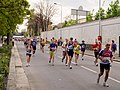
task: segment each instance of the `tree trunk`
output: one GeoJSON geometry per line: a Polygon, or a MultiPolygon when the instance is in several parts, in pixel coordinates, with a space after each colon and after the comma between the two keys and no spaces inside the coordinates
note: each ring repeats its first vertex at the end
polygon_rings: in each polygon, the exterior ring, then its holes
{"type": "Polygon", "coordinates": [[[7,45],[11,44],[10,43],[10,33],[7,33],[7,45]]]}

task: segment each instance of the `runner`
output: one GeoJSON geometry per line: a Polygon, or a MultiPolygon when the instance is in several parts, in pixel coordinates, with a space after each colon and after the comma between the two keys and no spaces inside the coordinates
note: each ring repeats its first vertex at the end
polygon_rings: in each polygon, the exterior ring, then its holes
{"type": "Polygon", "coordinates": [[[80,52],[80,46],[76,40],[74,43],[74,47],[75,59],[75,64],[78,65],[78,60],[80,52]]]}
{"type": "Polygon", "coordinates": [[[100,62],[100,72],[98,76],[97,83],[99,83],[100,78],[103,74],[105,69],[105,77],[104,81],[103,86],[108,87],[110,86],[107,84],[106,83],[108,79],[109,75],[110,67],[110,63],[113,62],[112,57],[112,51],[109,50],[110,46],[110,44],[106,44],[106,48],[100,51],[98,57],[101,61],[100,62]]]}
{"type": "Polygon", "coordinates": [[[73,52],[74,47],[73,38],[71,37],[69,42],[68,45],[68,52],[69,60],[68,65],[70,69],[72,69],[71,62],[73,57],[74,51],[73,52]]]}
{"type": "Polygon", "coordinates": [[[117,49],[117,45],[116,45],[114,40],[112,40],[111,48],[113,56],[113,59],[115,59],[115,53],[117,49]]]}
{"type": "Polygon", "coordinates": [[[35,39],[33,39],[32,44],[33,51],[33,55],[34,55],[36,50],[37,40],[35,39]]]}
{"type": "Polygon", "coordinates": [[[28,39],[28,43],[26,47],[26,51],[27,61],[26,67],[30,66],[30,61],[32,53],[32,50],[31,41],[32,40],[28,39]]]}
{"type": "Polygon", "coordinates": [[[67,67],[68,63],[68,46],[67,48],[68,44],[68,40],[67,38],[65,42],[63,42],[62,46],[63,50],[63,54],[62,63],[64,60],[66,56],[65,66],[66,65],[67,67]]]}
{"type": "Polygon", "coordinates": [[[98,59],[97,54],[98,56],[100,49],[101,51],[101,47],[100,44],[96,41],[94,45],[93,46],[94,53],[95,57],[95,61],[94,62],[97,67],[98,65],[98,59]]]}
{"type": "Polygon", "coordinates": [[[44,39],[43,39],[41,43],[41,49],[44,54],[44,47],[46,43],[44,39]]]}
{"type": "Polygon", "coordinates": [[[84,56],[86,48],[86,45],[84,40],[82,40],[82,44],[80,44],[81,48],[82,58],[82,60],[84,60],[84,56]]]}
{"type": "Polygon", "coordinates": [[[54,66],[54,56],[56,48],[56,45],[54,40],[52,40],[52,42],[49,47],[50,49],[50,58],[49,62],[50,64],[52,59],[52,66],[54,66]]]}

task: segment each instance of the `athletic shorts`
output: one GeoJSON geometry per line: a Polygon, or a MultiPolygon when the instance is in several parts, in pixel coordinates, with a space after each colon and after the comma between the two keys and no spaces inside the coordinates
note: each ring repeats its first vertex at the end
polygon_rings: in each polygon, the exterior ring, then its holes
{"type": "Polygon", "coordinates": [[[36,46],[33,46],[33,50],[36,50],[36,46]]]}
{"type": "Polygon", "coordinates": [[[104,68],[106,70],[110,70],[110,64],[101,64],[100,62],[100,71],[103,72],[104,72],[104,68]]]}
{"type": "Polygon", "coordinates": [[[74,57],[73,56],[74,52],[68,51],[68,56],[74,57]]]}
{"type": "Polygon", "coordinates": [[[53,57],[55,53],[54,51],[50,51],[50,53],[49,53],[51,57],[53,57]]]}
{"type": "Polygon", "coordinates": [[[97,58],[97,55],[98,57],[99,52],[94,52],[95,58],[97,58]]]}
{"type": "Polygon", "coordinates": [[[26,53],[26,57],[27,56],[31,57],[31,54],[26,53]]]}
{"type": "Polygon", "coordinates": [[[85,50],[81,50],[81,52],[85,52],[85,50]]]}
{"type": "Polygon", "coordinates": [[[43,47],[46,46],[42,44],[41,46],[43,47]]]}
{"type": "Polygon", "coordinates": [[[66,56],[68,53],[68,51],[63,51],[63,55],[66,56]]]}

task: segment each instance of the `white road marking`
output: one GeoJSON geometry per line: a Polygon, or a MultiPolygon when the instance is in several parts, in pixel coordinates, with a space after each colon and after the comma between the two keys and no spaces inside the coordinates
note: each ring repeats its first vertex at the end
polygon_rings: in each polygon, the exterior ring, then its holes
{"type": "Polygon", "coordinates": [[[112,63],[120,64],[120,62],[115,62],[115,61],[112,63]]]}
{"type": "Polygon", "coordinates": [[[94,73],[98,73],[97,72],[84,66],[80,66],[83,68],[94,73]]]}
{"type": "Polygon", "coordinates": [[[120,81],[111,77],[108,78],[120,84],[120,81]]]}
{"type": "Polygon", "coordinates": [[[71,62],[73,64],[77,64],[75,62],[71,62]]]}
{"type": "Polygon", "coordinates": [[[62,59],[61,55],[60,57],[59,55],[58,58],[62,59]]]}
{"type": "MultiPolygon", "coordinates": [[[[94,73],[98,73],[97,72],[91,69],[84,66],[80,66],[83,68],[94,73]]],[[[111,77],[108,78],[111,79],[111,80],[116,82],[120,84],[120,81],[111,77]]]]}
{"type": "Polygon", "coordinates": [[[49,53],[49,51],[46,52],[49,53]]]}

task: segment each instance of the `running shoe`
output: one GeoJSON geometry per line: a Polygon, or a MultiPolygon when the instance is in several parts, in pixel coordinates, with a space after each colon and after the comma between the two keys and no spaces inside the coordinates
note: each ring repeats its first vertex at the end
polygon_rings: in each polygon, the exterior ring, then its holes
{"type": "Polygon", "coordinates": [[[72,66],[70,66],[70,69],[72,69],[72,66]]]}
{"type": "Polygon", "coordinates": [[[103,85],[105,87],[109,87],[109,85],[108,84],[104,82],[103,85]]]}
{"type": "Polygon", "coordinates": [[[49,60],[49,63],[51,63],[51,60],[49,60]]]}

